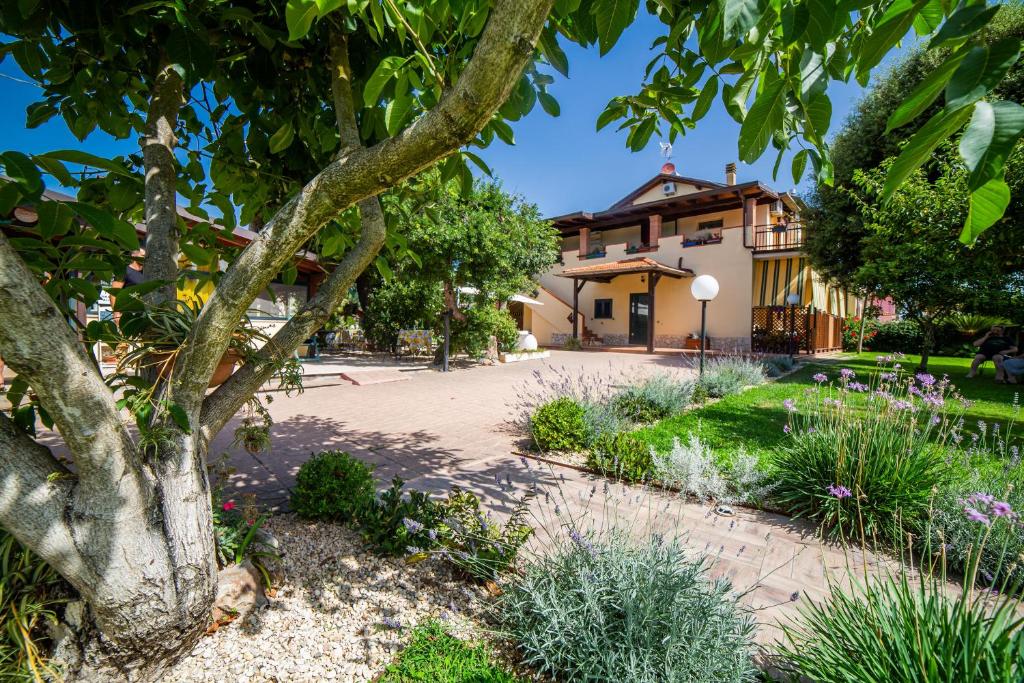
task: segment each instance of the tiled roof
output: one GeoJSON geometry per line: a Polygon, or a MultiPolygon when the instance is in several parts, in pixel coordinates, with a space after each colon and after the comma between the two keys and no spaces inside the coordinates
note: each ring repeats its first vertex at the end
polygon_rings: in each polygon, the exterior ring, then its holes
{"type": "Polygon", "coordinates": [[[587,279],[610,279],[619,275],[654,272],[676,278],[690,277],[694,275],[693,270],[673,268],[648,257],[636,257],[628,259],[598,264],[582,266],[567,269],[558,275],[563,277],[587,279]]]}

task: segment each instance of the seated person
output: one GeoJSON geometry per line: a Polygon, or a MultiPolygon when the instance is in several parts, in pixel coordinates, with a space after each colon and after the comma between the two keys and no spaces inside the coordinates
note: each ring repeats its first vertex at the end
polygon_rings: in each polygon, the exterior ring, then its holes
{"type": "Polygon", "coordinates": [[[984,336],[973,343],[979,350],[974,359],[967,375],[968,379],[976,376],[978,368],[987,360],[993,361],[997,368],[997,382],[1002,380],[1001,373],[999,369],[1003,357],[1015,354],[1017,349],[1013,341],[1004,335],[1004,330],[1003,326],[995,325],[984,336]]]}
{"type": "Polygon", "coordinates": [[[1019,384],[1024,377],[1024,354],[1011,357],[1005,357],[997,365],[997,381],[1003,378],[1010,384],[1019,384]]]}

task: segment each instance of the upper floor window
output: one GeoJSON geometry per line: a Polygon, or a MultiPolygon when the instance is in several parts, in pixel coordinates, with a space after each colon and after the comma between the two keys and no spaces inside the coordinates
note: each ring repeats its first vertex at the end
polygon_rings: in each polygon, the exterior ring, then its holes
{"type": "Polygon", "coordinates": [[[612,299],[594,299],[594,312],[593,319],[612,319],[612,299]]]}
{"type": "Polygon", "coordinates": [[[699,222],[698,225],[698,230],[704,230],[719,229],[724,226],[724,219],[717,219],[715,220],[699,222]]]}

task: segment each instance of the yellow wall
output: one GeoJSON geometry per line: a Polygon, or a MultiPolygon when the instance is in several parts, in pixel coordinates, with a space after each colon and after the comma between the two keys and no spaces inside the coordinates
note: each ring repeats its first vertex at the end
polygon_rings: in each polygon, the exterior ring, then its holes
{"type": "MultiPolygon", "coordinates": [[[[659,183],[636,198],[632,202],[633,205],[641,204],[659,200],[668,197],[681,196],[699,191],[696,186],[675,180],[676,192],[670,195],[663,194],[663,183],[659,183]]],[[[702,189],[710,189],[710,187],[706,187],[702,189]]]]}

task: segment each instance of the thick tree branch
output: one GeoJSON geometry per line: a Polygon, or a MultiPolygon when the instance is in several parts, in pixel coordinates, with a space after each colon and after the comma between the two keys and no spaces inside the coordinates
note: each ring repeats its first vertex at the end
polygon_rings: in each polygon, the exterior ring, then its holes
{"type": "Polygon", "coordinates": [[[470,60],[455,86],[443,96],[438,105],[396,136],[369,148],[357,148],[329,165],[315,177],[270,220],[257,238],[237,257],[207,301],[191,335],[180,353],[170,395],[192,418],[198,417],[209,379],[229,341],[232,330],[252,302],[309,237],[356,202],[371,197],[426,168],[469,142],[510,94],[529,59],[554,0],[502,0],[495,3],[484,32],[470,60]]]}
{"type": "MultiPolygon", "coordinates": [[[[356,245],[335,268],[311,299],[277,332],[255,361],[244,365],[204,401],[200,422],[206,439],[210,440],[262,385],[272,377],[275,361],[291,353],[301,342],[316,332],[329,318],[356,279],[372,262],[386,239],[386,223],[378,198],[370,197],[359,202],[361,233],[356,245]]],[[[332,93],[341,146],[341,156],[361,145],[351,88],[352,74],[348,55],[347,38],[341,33],[334,40],[331,53],[332,93]]]]}
{"type": "Polygon", "coordinates": [[[183,103],[183,82],[177,70],[166,64],[158,73],[149,105],[144,137],[141,142],[145,172],[145,220],[147,232],[145,241],[146,255],[143,272],[145,280],[165,280],[168,284],[148,297],[153,302],[175,299],[176,293],[178,238],[176,199],[176,163],[174,152],[177,141],[175,133],[178,115],[183,103]]]}
{"type": "Polygon", "coordinates": [[[15,536],[19,541],[52,565],[79,576],[87,572],[81,557],[74,549],[73,535],[67,525],[64,513],[74,477],[51,453],[47,448],[36,442],[16,426],[10,418],[0,411],[0,525],[15,536]]]}

